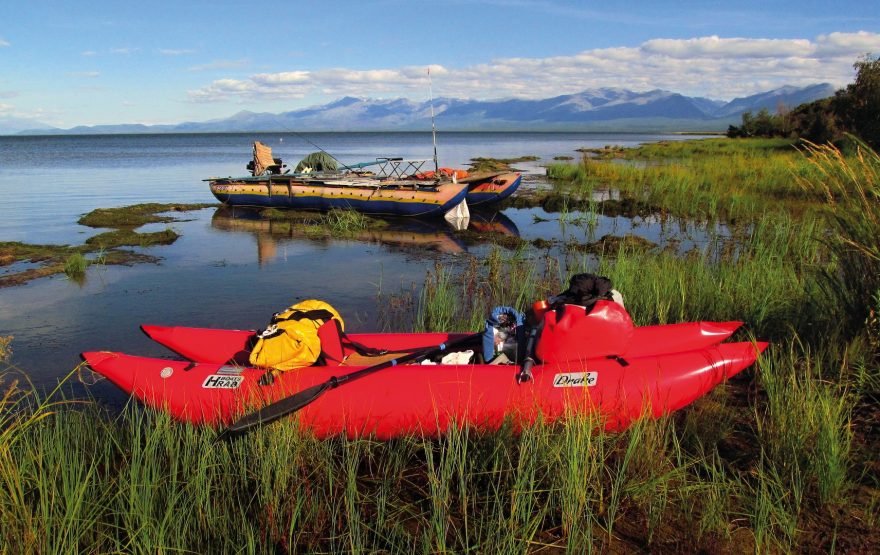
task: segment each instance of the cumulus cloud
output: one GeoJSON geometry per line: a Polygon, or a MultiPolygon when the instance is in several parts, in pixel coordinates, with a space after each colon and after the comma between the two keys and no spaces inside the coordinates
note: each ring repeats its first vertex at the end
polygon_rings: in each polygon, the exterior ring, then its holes
{"type": "Polygon", "coordinates": [[[880,52],[880,35],[863,31],[856,33],[841,33],[837,32],[819,36],[816,42],[817,53],[824,56],[849,56],[855,53],[862,54],[872,52],[876,54],[880,52]]]}
{"type": "MultiPolygon", "coordinates": [[[[592,49],[571,55],[542,58],[505,58],[465,67],[430,66],[436,92],[450,96],[477,98],[540,98],[604,87],[622,87],[635,90],[664,89],[686,94],[725,99],[752,94],[783,85],[806,85],[824,81],[841,87],[852,80],[854,60],[868,52],[880,52],[880,34],[862,31],[855,33],[832,33],[811,39],[724,38],[713,36],[684,39],[652,39],[638,46],[592,49]]],[[[311,71],[299,70],[255,74],[246,79],[222,78],[188,93],[191,100],[199,102],[247,100],[299,99],[308,96],[425,96],[428,65],[362,70],[338,68],[311,71]]]]}
{"type": "Polygon", "coordinates": [[[814,52],[814,45],[807,39],[757,39],[735,38],[721,38],[716,36],[688,39],[658,39],[650,40],[642,44],[641,50],[650,55],[663,55],[673,58],[683,59],[702,58],[728,59],[733,58],[779,58],[808,56],[814,52]]]}

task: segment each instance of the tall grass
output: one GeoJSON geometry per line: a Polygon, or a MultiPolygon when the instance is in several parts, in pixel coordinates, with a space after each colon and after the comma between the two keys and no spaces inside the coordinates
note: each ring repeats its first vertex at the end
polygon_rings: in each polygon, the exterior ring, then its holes
{"type": "Polygon", "coordinates": [[[711,156],[690,145],[663,145],[667,155],[657,157],[658,147],[646,146],[634,151],[633,158],[648,158],[648,163],[612,163],[585,157],[577,164],[550,164],[547,169],[548,176],[554,179],[558,189],[568,191],[583,199],[590,198],[592,191],[598,189],[616,189],[629,196],[678,216],[697,218],[749,218],[783,202],[800,212],[810,203],[821,199],[821,191],[799,187],[797,178],[812,179],[816,174],[814,166],[799,156],[792,143],[707,140],[688,143],[725,146],[705,149],[711,156]]]}
{"type": "Polygon", "coordinates": [[[800,177],[799,182],[805,190],[824,192],[831,216],[829,220],[831,232],[827,241],[836,263],[825,272],[825,284],[828,290],[846,309],[846,322],[851,330],[863,329],[875,305],[875,299],[880,291],[880,156],[865,145],[858,143],[855,156],[845,156],[833,146],[808,144],[804,147],[806,160],[814,170],[810,175],[800,177]]]}
{"type": "Polygon", "coordinates": [[[3,544],[21,546],[20,552],[238,552],[257,553],[314,552],[395,553],[482,552],[529,553],[550,546],[578,553],[608,546],[647,545],[667,538],[660,523],[694,500],[692,464],[676,464],[673,423],[640,421],[629,433],[608,436],[588,417],[577,417],[557,425],[535,424],[513,435],[508,427],[492,434],[458,427],[441,439],[403,438],[389,442],[340,438],[318,441],[286,421],[230,444],[213,443],[214,432],[182,425],[132,406],[112,421],[91,408],[52,414],[30,413],[36,419],[17,427],[18,440],[4,448],[3,483],[0,496],[4,526],[0,534],[3,544]],[[648,530],[633,537],[631,519],[648,522],[648,530]],[[629,539],[623,540],[616,530],[624,523],[629,539]]]}

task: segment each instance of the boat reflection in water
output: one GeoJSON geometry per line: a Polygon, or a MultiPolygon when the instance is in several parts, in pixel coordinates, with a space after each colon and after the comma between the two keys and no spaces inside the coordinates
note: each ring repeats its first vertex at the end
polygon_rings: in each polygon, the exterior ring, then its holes
{"type": "Polygon", "coordinates": [[[466,230],[457,233],[451,224],[442,219],[389,218],[380,220],[386,225],[377,228],[350,230],[338,237],[312,213],[281,220],[267,218],[261,215],[260,210],[241,207],[222,206],[217,209],[212,218],[212,228],[223,231],[252,233],[256,238],[259,265],[269,261],[276,257],[278,243],[295,240],[326,242],[337,240],[358,241],[384,245],[401,249],[427,250],[447,254],[466,253],[469,244],[490,241],[493,236],[520,236],[516,224],[501,212],[471,213],[467,229],[480,233],[480,238],[475,237],[466,230]]]}

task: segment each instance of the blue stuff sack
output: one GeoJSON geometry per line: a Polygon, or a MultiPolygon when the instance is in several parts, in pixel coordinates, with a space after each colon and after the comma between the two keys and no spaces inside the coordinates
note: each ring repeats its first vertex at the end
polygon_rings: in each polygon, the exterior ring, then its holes
{"type": "Polygon", "coordinates": [[[511,360],[517,358],[519,349],[516,345],[521,345],[525,335],[524,323],[525,317],[523,313],[509,306],[498,306],[493,309],[490,316],[487,320],[483,337],[483,357],[486,364],[502,352],[509,351],[511,360]]]}

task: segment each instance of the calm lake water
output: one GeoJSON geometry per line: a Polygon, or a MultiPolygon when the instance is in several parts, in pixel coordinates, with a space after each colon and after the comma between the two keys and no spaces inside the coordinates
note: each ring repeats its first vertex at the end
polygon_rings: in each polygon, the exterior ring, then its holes
{"type": "MultiPolygon", "coordinates": [[[[144,323],[251,329],[263,326],[273,312],[304,298],[326,299],[340,311],[350,331],[376,330],[377,294],[418,286],[435,261],[454,265],[464,252],[483,253],[489,246],[466,243],[442,222],[394,221],[389,232],[367,234],[354,240],[317,240],[274,232],[268,223],[233,216],[228,210],[213,208],[184,214],[185,220],[169,225],[183,236],[174,244],[142,250],[162,259],[160,264],[91,267],[83,285],[58,276],[36,280],[19,287],[0,289],[0,336],[13,335],[13,364],[40,386],[53,385],[79,363],[79,353],[88,350],[114,350],[150,356],[170,356],[169,352],[141,335],[138,326],[144,323]]],[[[262,141],[291,166],[316,148],[298,134],[204,134],[172,135],[0,137],[0,240],[44,244],[79,244],[101,231],[77,225],[77,218],[95,208],[123,206],[143,202],[216,202],[203,179],[212,176],[244,175],[253,139],[262,141]]],[[[543,166],[557,156],[578,156],[577,148],[610,145],[630,146],[663,139],[675,140],[693,137],[621,134],[534,133],[445,133],[438,136],[440,165],[462,167],[473,157],[511,158],[534,154],[542,159],[517,166],[526,173],[523,187],[540,187],[543,179],[543,166]]],[[[681,240],[683,250],[699,243],[705,230],[687,223],[671,226],[658,220],[598,217],[593,227],[560,224],[558,214],[547,214],[539,209],[511,209],[479,216],[504,232],[525,237],[587,242],[607,234],[635,233],[658,243],[681,240]]],[[[379,156],[432,157],[431,133],[312,133],[304,136],[345,163],[367,161],[379,156]]],[[[93,395],[119,403],[123,397],[104,381],[90,388],[93,395]]],[[[156,231],[168,225],[145,226],[141,231],[156,231]]],[[[74,393],[86,386],[75,383],[74,393]]]]}

